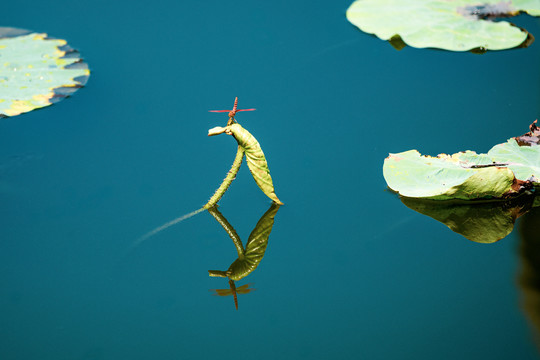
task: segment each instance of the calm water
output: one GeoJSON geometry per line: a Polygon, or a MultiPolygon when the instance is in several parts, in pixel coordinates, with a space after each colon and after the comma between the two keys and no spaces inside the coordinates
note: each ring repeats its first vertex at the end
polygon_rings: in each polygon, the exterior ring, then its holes
{"type": "MultiPolygon", "coordinates": [[[[407,48],[398,53],[388,44],[361,32],[344,19],[349,2],[269,1],[203,2],[156,1],[149,4],[103,1],[11,2],[3,5],[4,25],[25,28],[64,38],[81,52],[93,71],[86,88],[55,106],[0,121],[0,358],[5,359],[300,359],[356,358],[363,359],[538,359],[535,292],[520,285],[537,265],[532,222],[538,213],[519,219],[512,235],[492,245],[472,243],[431,218],[412,211],[387,190],[381,167],[387,154],[415,148],[426,154],[450,153],[467,149],[483,152],[512,136],[523,134],[540,113],[540,41],[525,49],[477,55],[407,48]],[[229,289],[227,279],[208,277],[208,269],[225,270],[238,257],[232,240],[206,211],[132,248],[133,241],[152,228],[203,205],[223,179],[234,158],[236,144],[230,136],[206,137],[207,129],[226,123],[226,115],[206,111],[230,108],[236,95],[242,107],[257,107],[255,112],[238,114],[237,119],[258,138],[266,154],[279,198],[286,204],[278,210],[264,259],[258,268],[236,286],[248,285],[258,290],[239,296],[238,312],[231,297],[214,297],[209,289],[229,289]]],[[[244,242],[271,203],[256,187],[245,164],[221,203],[220,209],[244,242]]],[[[522,16],[512,20],[540,38],[540,20],[522,16]]]]}

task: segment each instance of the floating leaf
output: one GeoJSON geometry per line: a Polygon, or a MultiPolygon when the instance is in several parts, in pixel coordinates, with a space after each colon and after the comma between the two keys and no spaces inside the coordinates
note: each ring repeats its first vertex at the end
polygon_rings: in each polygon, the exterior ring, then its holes
{"type": "Polygon", "coordinates": [[[495,146],[486,154],[477,154],[471,150],[451,155],[440,154],[436,157],[422,156],[416,149],[396,154],[392,154],[384,161],[383,174],[389,187],[404,196],[439,200],[456,199],[470,200],[484,198],[503,198],[524,192],[540,186],[540,145],[526,145],[520,146],[514,138],[505,143],[495,146]]]}
{"type": "Polygon", "coordinates": [[[513,48],[519,46],[528,40],[529,35],[526,31],[512,25],[505,21],[494,22],[489,20],[495,17],[503,17],[514,16],[524,11],[533,16],[540,16],[540,2],[536,0],[515,0],[511,1],[497,0],[482,0],[478,1],[464,0],[357,0],[348,8],[346,16],[349,21],[366,33],[374,34],[383,40],[395,41],[399,37],[408,45],[418,48],[437,48],[455,51],[467,51],[475,49],[490,50],[499,50],[513,48]]]}
{"type": "Polygon", "coordinates": [[[508,169],[512,170],[516,178],[520,180],[526,180],[535,177],[540,178],[540,146],[536,145],[532,146],[519,146],[515,139],[509,139],[507,143],[494,146],[488,153],[487,155],[492,158],[494,162],[501,163],[507,163],[508,169]]]}
{"type": "Polygon", "coordinates": [[[26,30],[0,27],[0,117],[13,116],[52,104],[70,95],[85,84],[89,76],[88,66],[79,58],[79,53],[68,46],[65,40],[49,38],[45,33],[32,33],[26,30]]]}
{"type": "Polygon", "coordinates": [[[526,213],[534,206],[536,198],[530,195],[526,195],[504,202],[462,202],[450,201],[444,202],[420,199],[401,197],[401,200],[407,207],[441,222],[447,226],[453,231],[462,235],[468,239],[480,243],[492,243],[502,239],[512,232],[514,225],[516,219],[526,213]]]}
{"type": "Polygon", "coordinates": [[[235,123],[226,127],[230,131],[237,141],[239,145],[244,149],[248,166],[256,183],[263,192],[271,199],[278,204],[282,204],[275,194],[274,187],[266,159],[258,141],[245,129],[239,123],[235,123]]]}
{"type": "Polygon", "coordinates": [[[451,156],[443,154],[437,157],[423,156],[416,150],[391,155],[384,161],[383,173],[389,187],[404,196],[422,198],[428,198],[440,200],[453,199],[463,199],[468,200],[483,197],[500,197],[513,191],[512,187],[514,180],[514,175],[509,169],[496,167],[478,168],[470,168],[471,164],[462,158],[462,154],[470,157],[477,154],[471,151],[455,154],[451,156]],[[486,184],[490,184],[488,188],[484,189],[486,184]]]}

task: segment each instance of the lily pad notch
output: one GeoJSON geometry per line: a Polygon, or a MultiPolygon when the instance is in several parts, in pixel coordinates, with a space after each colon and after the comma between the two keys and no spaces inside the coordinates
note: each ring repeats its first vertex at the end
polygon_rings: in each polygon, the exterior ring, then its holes
{"type": "Polygon", "coordinates": [[[463,0],[355,0],[347,10],[346,17],[350,22],[364,32],[375,35],[381,39],[389,41],[396,49],[400,50],[406,45],[417,48],[436,48],[454,51],[469,51],[482,54],[488,50],[501,50],[528,46],[534,41],[534,37],[524,29],[517,27],[506,21],[492,21],[497,18],[517,16],[522,13],[526,13],[532,16],[540,16],[540,2],[523,0],[483,0],[479,1],[463,0]]]}
{"type": "Polygon", "coordinates": [[[45,33],[37,33],[22,29],[5,27],[0,27],[0,117],[14,116],[53,104],[62,100],[71,95],[87,83],[90,73],[87,63],[82,60],[78,51],[70,47],[65,40],[50,37],[45,33]]]}

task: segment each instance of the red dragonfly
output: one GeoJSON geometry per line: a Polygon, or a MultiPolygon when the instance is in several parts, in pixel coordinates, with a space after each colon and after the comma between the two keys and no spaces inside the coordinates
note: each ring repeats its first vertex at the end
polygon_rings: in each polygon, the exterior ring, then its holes
{"type": "Polygon", "coordinates": [[[229,120],[228,124],[226,125],[231,125],[234,121],[234,116],[235,116],[237,112],[244,111],[252,111],[257,110],[253,108],[249,109],[237,109],[238,99],[239,98],[235,97],[234,105],[232,110],[211,110],[208,112],[228,112],[229,120]]]}

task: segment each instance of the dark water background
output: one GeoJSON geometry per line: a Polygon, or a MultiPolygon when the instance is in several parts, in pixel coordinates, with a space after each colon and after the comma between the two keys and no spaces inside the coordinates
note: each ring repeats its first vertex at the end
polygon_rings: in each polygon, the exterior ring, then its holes
{"type": "MultiPolygon", "coordinates": [[[[0,359],[320,359],[337,358],[384,359],[539,359],[534,340],[538,333],[523,306],[526,292],[518,284],[524,265],[518,228],[504,240],[487,246],[469,241],[435,220],[412,211],[386,190],[381,167],[387,154],[415,148],[425,154],[451,153],[467,149],[485,152],[510,137],[523,134],[540,113],[540,41],[529,48],[478,55],[407,48],[398,53],[389,44],[359,31],[344,18],[350,1],[317,2],[305,1],[112,2],[36,1],[3,3],[3,25],[30,29],[65,39],[81,52],[93,72],[86,88],[55,106],[0,121],[0,359]],[[220,183],[235,156],[236,144],[230,136],[206,137],[207,129],[226,123],[226,114],[208,114],[207,110],[230,108],[236,95],[242,107],[256,107],[256,112],[238,114],[237,119],[258,138],[266,154],[279,198],[286,204],[278,211],[266,254],[258,270],[236,285],[252,283],[256,291],[239,297],[238,312],[231,297],[213,297],[208,289],[229,288],[226,279],[208,277],[207,269],[226,269],[237,256],[232,242],[209,213],[203,213],[161,233],[131,250],[133,241],[152,228],[203,205],[220,183]]],[[[244,241],[270,203],[254,183],[245,164],[219,207],[244,241]]],[[[522,16],[511,20],[540,38],[540,19],[522,16]]]]}

